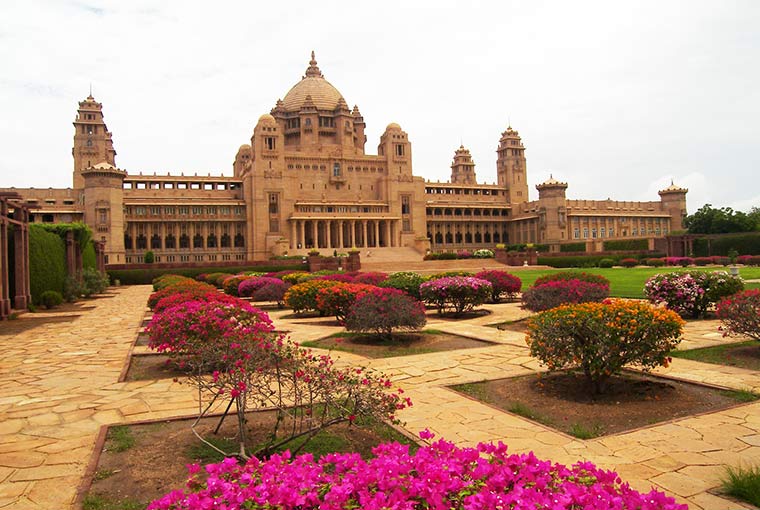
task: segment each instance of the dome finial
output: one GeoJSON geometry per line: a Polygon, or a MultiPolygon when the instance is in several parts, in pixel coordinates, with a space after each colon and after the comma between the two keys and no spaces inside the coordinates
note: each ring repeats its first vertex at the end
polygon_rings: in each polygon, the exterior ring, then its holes
{"type": "Polygon", "coordinates": [[[308,77],[323,77],[322,73],[317,65],[317,62],[315,58],[315,53],[312,49],[311,54],[311,59],[309,63],[309,66],[306,71],[305,76],[308,77]]]}

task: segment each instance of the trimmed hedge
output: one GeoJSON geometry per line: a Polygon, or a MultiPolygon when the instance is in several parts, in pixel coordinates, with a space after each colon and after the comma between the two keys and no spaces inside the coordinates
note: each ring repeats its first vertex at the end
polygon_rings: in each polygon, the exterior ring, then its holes
{"type": "Polygon", "coordinates": [[[560,245],[560,252],[586,252],[586,242],[578,242],[576,243],[572,243],[564,244],[560,245]]]}
{"type": "Polygon", "coordinates": [[[222,272],[234,274],[236,273],[253,271],[260,272],[274,272],[284,270],[292,270],[294,266],[290,265],[245,266],[233,267],[215,267],[211,266],[191,268],[166,268],[132,269],[106,270],[112,280],[119,279],[122,285],[147,284],[151,284],[154,279],[164,274],[175,274],[194,278],[198,275],[206,273],[222,272]]]}
{"type": "Polygon", "coordinates": [[[88,268],[93,269],[97,269],[97,260],[94,245],[92,242],[88,242],[86,248],[82,252],[82,260],[83,270],[88,268]]]}
{"type": "Polygon", "coordinates": [[[602,259],[613,259],[616,263],[619,257],[607,255],[588,255],[584,256],[562,256],[556,257],[538,256],[538,265],[545,265],[556,268],[568,268],[573,267],[582,268],[597,267],[602,259]]]}
{"type": "Polygon", "coordinates": [[[62,238],[56,233],[52,232],[38,224],[29,224],[29,254],[31,294],[33,303],[37,305],[41,304],[42,294],[46,291],[54,291],[62,294],[64,289],[64,282],[67,274],[65,256],[65,244],[62,238]]]}
{"type": "Polygon", "coordinates": [[[644,251],[648,250],[648,239],[631,239],[629,240],[611,240],[603,242],[603,249],[606,251],[644,251]]]}

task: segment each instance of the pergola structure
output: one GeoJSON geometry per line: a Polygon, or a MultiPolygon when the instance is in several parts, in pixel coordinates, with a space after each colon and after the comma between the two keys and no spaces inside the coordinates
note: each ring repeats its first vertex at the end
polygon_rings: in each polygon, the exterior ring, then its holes
{"type": "Polygon", "coordinates": [[[6,319],[10,314],[12,309],[26,309],[31,302],[31,297],[29,263],[29,232],[30,206],[26,205],[19,194],[12,192],[0,192],[0,319],[6,319]],[[11,267],[9,253],[9,235],[12,235],[14,252],[13,257],[14,296],[10,295],[10,283],[11,267]]]}

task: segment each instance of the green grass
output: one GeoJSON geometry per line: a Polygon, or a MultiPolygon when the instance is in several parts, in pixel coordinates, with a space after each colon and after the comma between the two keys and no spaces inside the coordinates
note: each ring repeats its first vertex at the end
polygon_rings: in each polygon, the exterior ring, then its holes
{"type": "Polygon", "coordinates": [[[740,468],[734,468],[728,467],[724,476],[722,488],[729,495],[752,504],[756,506],[760,506],[760,467],[740,468]]]}
{"type": "Polygon", "coordinates": [[[721,365],[735,366],[755,370],[760,370],[760,357],[756,358],[746,357],[736,357],[732,356],[733,349],[756,346],[760,349],[760,344],[755,341],[747,341],[694,349],[673,351],[669,354],[674,357],[721,365]]]}
{"type": "Polygon", "coordinates": [[[88,494],[84,499],[82,508],[85,510],[145,510],[146,504],[130,498],[116,501],[97,494],[88,494]]]}
{"type": "MultiPolygon", "coordinates": [[[[588,273],[601,275],[610,280],[610,292],[612,297],[643,298],[643,288],[647,279],[656,274],[679,271],[692,270],[706,271],[727,270],[729,268],[715,267],[698,267],[694,268],[668,267],[655,268],[651,267],[637,267],[635,268],[578,268],[556,269],[536,269],[513,271],[515,275],[521,279],[523,283],[522,290],[529,288],[537,278],[560,271],[582,271],[588,273]]],[[[745,279],[760,279],[760,267],[742,267],[739,272],[740,276],[745,279]]],[[[745,284],[746,289],[760,288],[760,284],[756,283],[745,284]]]]}
{"type": "Polygon", "coordinates": [[[578,423],[573,423],[569,431],[569,434],[577,438],[586,440],[587,439],[591,439],[603,435],[603,428],[598,424],[593,425],[592,427],[588,428],[582,424],[578,423]]]}
{"type": "Polygon", "coordinates": [[[462,384],[451,386],[451,388],[458,392],[463,393],[472,397],[478,400],[487,401],[487,395],[485,389],[485,385],[482,383],[466,383],[462,384]]]}
{"type": "Polygon", "coordinates": [[[760,399],[760,394],[756,393],[750,389],[740,389],[738,390],[722,390],[721,393],[739,402],[752,402],[760,399]]]}
{"type": "Polygon", "coordinates": [[[106,479],[112,476],[116,473],[116,470],[110,469],[101,469],[97,471],[96,472],[93,478],[97,481],[106,479]]]}
{"type": "Polygon", "coordinates": [[[107,437],[106,448],[108,451],[117,452],[122,452],[129,449],[135,445],[136,440],[130,428],[126,426],[116,426],[109,428],[107,437]]]}
{"type": "Polygon", "coordinates": [[[553,423],[549,418],[542,415],[534,411],[528,406],[520,402],[511,402],[507,408],[508,411],[523,417],[543,424],[550,425],[553,423]]]}

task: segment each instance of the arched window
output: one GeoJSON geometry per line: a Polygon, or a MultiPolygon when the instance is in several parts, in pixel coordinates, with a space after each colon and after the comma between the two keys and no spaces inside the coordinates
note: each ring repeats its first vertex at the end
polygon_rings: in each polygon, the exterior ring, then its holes
{"type": "Polygon", "coordinates": [[[147,249],[147,237],[141,234],[137,237],[136,242],[136,246],[138,250],[142,250],[147,249]]]}
{"type": "Polygon", "coordinates": [[[196,235],[193,238],[193,247],[194,249],[203,248],[203,239],[202,235],[198,234],[194,234],[196,235]]]}
{"type": "Polygon", "coordinates": [[[151,249],[161,249],[161,239],[159,235],[158,234],[154,234],[151,238],[151,249]]]}
{"type": "Polygon", "coordinates": [[[231,245],[231,238],[229,234],[225,233],[221,236],[221,247],[224,248],[229,248],[231,245]]]}
{"type": "Polygon", "coordinates": [[[168,249],[175,249],[176,247],[176,239],[174,235],[172,234],[168,234],[170,235],[167,235],[164,242],[165,242],[165,248],[168,249]]]}
{"type": "Polygon", "coordinates": [[[435,243],[438,244],[442,244],[443,242],[443,236],[439,231],[435,236],[435,243]]]}
{"type": "Polygon", "coordinates": [[[186,249],[190,247],[190,239],[188,235],[186,234],[182,234],[180,238],[179,244],[181,249],[186,249]]]}
{"type": "Polygon", "coordinates": [[[133,245],[133,241],[131,236],[129,234],[125,234],[124,237],[124,241],[125,249],[132,249],[133,245]]]}
{"type": "Polygon", "coordinates": [[[212,248],[216,248],[217,246],[217,239],[216,234],[212,233],[208,235],[207,240],[207,247],[212,248]]]}
{"type": "Polygon", "coordinates": [[[242,234],[239,233],[235,235],[234,242],[234,246],[237,247],[244,247],[244,238],[242,234]]]}

